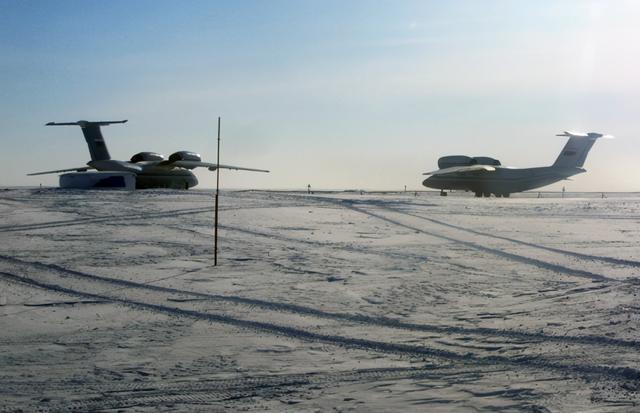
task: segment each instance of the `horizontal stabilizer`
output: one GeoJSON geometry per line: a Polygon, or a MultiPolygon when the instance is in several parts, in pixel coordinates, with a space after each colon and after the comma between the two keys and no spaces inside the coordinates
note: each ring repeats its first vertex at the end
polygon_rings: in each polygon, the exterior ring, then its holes
{"type": "Polygon", "coordinates": [[[92,121],[80,120],[76,122],[50,122],[46,123],[46,126],[80,126],[83,134],[88,146],[92,161],[110,160],[111,158],[109,153],[101,131],[101,126],[104,126],[112,124],[122,124],[127,122],[127,120],[113,121],[92,121]]]}
{"type": "Polygon", "coordinates": [[[48,171],[32,173],[26,174],[29,176],[41,175],[58,173],[75,171],[78,172],[82,172],[86,171],[90,169],[95,169],[93,168],[88,166],[84,166],[82,167],[65,169],[48,171]]]}
{"type": "Polygon", "coordinates": [[[612,139],[615,137],[612,135],[607,135],[599,133],[591,132],[587,133],[583,132],[569,131],[564,131],[563,133],[555,135],[557,136],[566,137],[585,138],[589,138],[594,139],[603,138],[608,139],[612,139]]]}
{"type": "Polygon", "coordinates": [[[492,166],[486,165],[472,165],[468,166],[456,166],[448,168],[440,169],[440,170],[423,173],[423,175],[441,175],[457,173],[465,172],[482,171],[492,172],[496,170],[496,168],[492,166]]]}
{"type": "Polygon", "coordinates": [[[198,167],[205,167],[214,172],[217,168],[224,169],[241,170],[259,172],[270,172],[267,170],[259,169],[242,167],[236,166],[211,163],[196,161],[183,160],[179,160],[171,163],[166,166],[174,166],[192,169],[198,167]]]}
{"type": "Polygon", "coordinates": [[[44,126],[77,126],[84,127],[92,125],[99,126],[104,126],[112,124],[118,124],[125,123],[129,120],[111,121],[91,121],[82,120],[75,122],[49,122],[44,126]]]}
{"type": "Polygon", "coordinates": [[[556,135],[569,138],[563,149],[553,165],[554,167],[562,169],[582,168],[583,167],[589,152],[596,140],[600,138],[613,138],[613,136],[592,132],[587,133],[572,131],[564,131],[563,133],[556,135]]]}

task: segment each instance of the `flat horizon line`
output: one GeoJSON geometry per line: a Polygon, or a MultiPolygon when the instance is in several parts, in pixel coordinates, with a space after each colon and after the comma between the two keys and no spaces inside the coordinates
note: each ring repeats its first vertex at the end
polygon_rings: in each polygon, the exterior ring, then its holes
{"type": "MultiPolygon", "coordinates": [[[[312,188],[310,192],[316,193],[354,192],[375,193],[440,193],[440,190],[418,189],[368,189],[338,188],[320,188],[316,189],[312,188]]],[[[252,191],[275,192],[307,192],[307,188],[222,188],[221,191],[252,191]]],[[[640,190],[626,191],[612,191],[593,190],[589,191],[564,191],[566,194],[577,194],[581,193],[590,194],[640,194],[640,190]]],[[[61,188],[56,186],[16,185],[14,186],[4,186],[0,187],[0,191],[4,190],[21,189],[63,189],[67,190],[70,188],[61,188]]],[[[536,190],[517,192],[521,194],[534,194],[538,193],[545,194],[562,194],[563,191],[537,191],[536,190]]],[[[189,189],[189,191],[214,191],[216,187],[200,187],[189,189]]],[[[451,193],[465,193],[470,191],[451,191],[451,193]]],[[[168,188],[153,188],[152,190],[174,189],[168,188]]],[[[101,189],[92,189],[95,190],[103,190],[101,189]]]]}

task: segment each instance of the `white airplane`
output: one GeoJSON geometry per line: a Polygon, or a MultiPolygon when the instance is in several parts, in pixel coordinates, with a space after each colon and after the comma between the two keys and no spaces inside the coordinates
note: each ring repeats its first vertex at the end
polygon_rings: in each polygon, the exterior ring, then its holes
{"type": "MultiPolygon", "coordinates": [[[[79,126],[88,145],[91,159],[85,166],[80,167],[32,173],[27,175],[37,175],[59,173],[75,171],[82,173],[61,175],[61,187],[66,182],[91,182],[90,187],[114,187],[123,186],[125,178],[133,176],[135,180],[135,187],[139,189],[152,188],[166,188],[187,189],[197,185],[198,181],[191,170],[198,167],[207,167],[211,172],[219,168],[260,172],[270,172],[266,170],[203,162],[199,154],[188,151],[180,151],[173,153],[167,160],[163,155],[152,152],[141,152],[136,154],[128,161],[112,160],[101,132],[101,126],[126,123],[128,120],[114,121],[82,121],[63,123],[48,122],[45,126],[79,126]],[[105,174],[86,172],[91,169],[111,173],[105,174]]],[[[70,184],[65,186],[74,186],[70,184]]]]}
{"type": "Polygon", "coordinates": [[[556,136],[570,137],[568,141],[553,165],[545,167],[523,168],[511,168],[502,166],[499,160],[487,157],[449,156],[441,157],[438,161],[439,170],[422,174],[431,176],[423,181],[424,186],[441,190],[441,195],[446,196],[445,190],[462,190],[474,192],[476,197],[488,197],[492,194],[498,197],[508,197],[511,193],[524,191],[548,185],[586,171],[583,166],[589,151],[598,138],[613,138],[613,136],[598,133],[564,132],[556,136]]]}

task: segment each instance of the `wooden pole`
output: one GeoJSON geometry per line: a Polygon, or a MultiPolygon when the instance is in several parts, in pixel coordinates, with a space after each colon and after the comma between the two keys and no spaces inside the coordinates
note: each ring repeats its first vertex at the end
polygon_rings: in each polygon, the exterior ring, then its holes
{"type": "Polygon", "coordinates": [[[220,167],[219,169],[220,161],[220,126],[221,120],[218,116],[218,122],[217,145],[217,156],[216,181],[215,206],[214,236],[214,266],[217,266],[218,244],[218,215],[219,193],[219,181],[220,167]]]}

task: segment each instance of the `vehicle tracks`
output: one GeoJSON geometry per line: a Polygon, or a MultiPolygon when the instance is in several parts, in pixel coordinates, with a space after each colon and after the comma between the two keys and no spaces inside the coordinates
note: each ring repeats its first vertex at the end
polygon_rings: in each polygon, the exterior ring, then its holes
{"type": "MultiPolygon", "coordinates": [[[[214,213],[214,207],[201,207],[199,208],[188,208],[165,211],[140,213],[94,217],[79,218],[38,223],[0,226],[0,233],[5,232],[16,232],[51,228],[72,226],[99,223],[112,223],[151,219],[158,218],[169,218],[187,215],[192,215],[210,212],[214,213]]],[[[273,208],[288,207],[291,205],[269,205],[267,206],[258,206],[228,207],[220,208],[220,211],[273,208]]]]}
{"type": "Polygon", "coordinates": [[[584,270],[576,269],[530,257],[504,251],[446,235],[434,232],[428,231],[418,227],[406,224],[378,213],[367,210],[354,205],[355,202],[347,200],[332,199],[333,203],[342,206],[360,214],[364,214],[399,227],[407,229],[433,237],[458,244],[496,256],[518,262],[544,269],[576,277],[590,279],[595,282],[614,281],[620,281],[601,274],[599,274],[584,270]]]}
{"type": "Polygon", "coordinates": [[[385,209],[401,214],[413,217],[440,225],[466,232],[487,237],[506,241],[534,248],[561,254],[582,259],[594,261],[599,261],[611,264],[621,265],[635,267],[640,267],[640,261],[587,254],[551,247],[533,243],[512,238],[488,233],[467,228],[446,222],[399,210],[392,208],[385,207],[385,209]]]}
{"type": "MultiPolygon", "coordinates": [[[[314,196],[308,198],[313,200],[340,206],[378,219],[395,225],[441,239],[495,255],[541,268],[597,281],[617,281],[607,276],[588,271],[572,268],[538,259],[532,258],[517,254],[507,252],[468,241],[429,231],[403,223],[388,217],[361,208],[357,205],[373,206],[386,211],[408,216],[469,233],[507,241],[513,243],[577,258],[594,261],[600,261],[606,263],[640,268],[640,261],[603,256],[592,255],[546,246],[466,228],[439,220],[426,217],[387,206],[388,202],[376,202],[314,196]]],[[[404,206],[413,204],[399,203],[404,206]]],[[[292,198],[296,196],[286,195],[292,198]]]]}
{"type": "MultiPolygon", "coordinates": [[[[37,270],[58,272],[62,277],[75,277],[92,281],[101,282],[124,288],[134,288],[181,295],[185,295],[212,301],[220,301],[255,307],[268,310],[290,313],[339,321],[345,321],[360,324],[373,325],[417,332],[426,332],[448,334],[475,335],[532,341],[539,341],[607,346],[640,349],[640,341],[619,339],[603,336],[584,335],[580,336],[559,336],[534,332],[477,327],[448,326],[410,323],[387,317],[377,317],[360,314],[339,313],[326,311],[302,305],[270,301],[238,296],[204,293],[161,286],[156,285],[94,275],[65,268],[54,264],[26,261],[11,257],[0,255],[0,260],[14,264],[32,267],[37,270]]],[[[156,279],[150,283],[161,281],[156,279]]]]}
{"type": "MultiPolygon", "coordinates": [[[[250,312],[250,318],[239,318],[235,312],[230,315],[219,313],[209,309],[205,311],[192,309],[189,302],[171,302],[173,306],[164,305],[172,295],[178,292],[182,294],[195,294],[162,287],[145,285],[141,286],[129,281],[117,281],[96,276],[90,276],[69,270],[66,277],[56,272],[61,271],[53,266],[47,266],[49,271],[34,271],[35,276],[18,275],[14,272],[4,271],[0,272],[1,278],[57,292],[91,299],[108,300],[133,308],[173,316],[224,324],[236,327],[313,343],[320,343],[369,352],[386,353],[422,359],[433,359],[460,364],[478,366],[508,366],[556,371],[573,374],[580,377],[589,376],[604,376],[625,380],[640,380],[640,371],[634,368],[592,364],[587,364],[555,361],[538,355],[516,355],[512,356],[494,355],[480,355],[466,349],[462,352],[427,346],[375,340],[331,333],[310,331],[303,326],[292,326],[254,319],[257,312],[250,312]],[[76,287],[80,274],[94,283],[100,283],[110,285],[127,285],[128,288],[121,288],[96,294],[93,286],[81,290],[76,287]],[[135,288],[154,291],[152,295],[133,294],[135,288]],[[74,289],[63,284],[73,284],[74,289]],[[120,295],[114,294],[116,290],[120,295]]],[[[591,344],[608,341],[603,338],[593,339],[591,344]]]]}
{"type": "Polygon", "coordinates": [[[169,211],[146,213],[139,213],[124,215],[100,217],[79,218],[64,220],[52,221],[40,223],[4,226],[0,227],[0,232],[15,232],[40,229],[71,226],[105,222],[124,221],[158,218],[171,217],[186,215],[197,214],[207,212],[213,212],[213,207],[206,207],[202,208],[194,208],[169,211]]]}
{"type": "Polygon", "coordinates": [[[422,262],[429,261],[429,257],[421,255],[390,251],[383,251],[365,248],[350,244],[327,242],[304,239],[295,238],[267,232],[254,230],[228,225],[220,225],[219,228],[244,234],[266,238],[288,243],[301,244],[317,247],[329,248],[341,251],[350,251],[362,254],[375,255],[383,255],[394,258],[411,259],[422,262]]]}
{"type": "MultiPolygon", "coordinates": [[[[423,380],[430,379],[454,381],[460,383],[477,380],[482,375],[478,372],[469,371],[461,372],[442,366],[426,365],[422,367],[364,369],[332,373],[316,372],[295,374],[242,377],[227,379],[201,378],[197,381],[180,382],[152,381],[140,383],[116,384],[105,385],[98,383],[80,385],[61,382],[30,383],[29,385],[7,383],[0,392],[12,393],[37,390],[41,392],[60,390],[85,395],[85,399],[68,402],[60,402],[38,403],[38,410],[47,412],[70,411],[87,411],[173,404],[201,405],[222,404],[221,410],[226,402],[259,397],[265,399],[272,399],[308,392],[313,388],[337,387],[344,384],[396,380],[423,380]]],[[[0,409],[0,412],[15,412],[21,409],[0,409]]],[[[484,369],[483,374],[489,373],[484,369]]],[[[492,373],[500,371],[488,371],[492,373]]]]}

